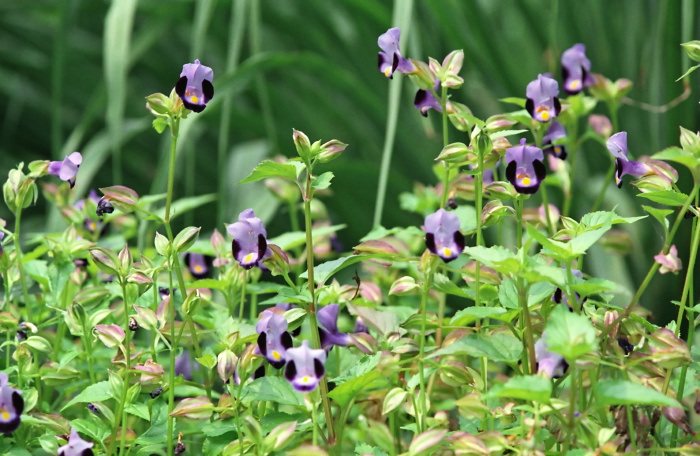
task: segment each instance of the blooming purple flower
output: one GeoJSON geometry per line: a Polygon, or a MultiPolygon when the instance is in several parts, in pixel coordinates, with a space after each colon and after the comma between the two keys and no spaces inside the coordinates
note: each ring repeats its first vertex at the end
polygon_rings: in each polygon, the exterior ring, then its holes
{"type": "Polygon", "coordinates": [[[426,246],[430,252],[439,256],[446,262],[452,261],[460,255],[464,249],[465,243],[464,235],[459,231],[460,225],[460,221],[456,215],[441,208],[434,213],[427,216],[424,222],[424,227],[426,234],[426,246]]]}
{"type": "Polygon", "coordinates": [[[70,437],[67,444],[58,449],[58,456],[93,456],[94,454],[91,448],[95,445],[81,439],[76,430],[72,428],[71,431],[70,437]]]}
{"type": "Polygon", "coordinates": [[[627,174],[636,177],[640,177],[654,173],[653,169],[646,164],[639,162],[629,160],[628,156],[627,141],[627,132],[622,131],[613,135],[606,142],[607,147],[616,160],[615,177],[616,183],[619,189],[622,184],[622,177],[627,174]]]}
{"type": "MultiPolygon", "coordinates": [[[[438,112],[442,112],[442,107],[439,100],[435,96],[433,92],[421,89],[419,89],[416,94],[414,100],[414,105],[424,117],[427,117],[429,109],[433,109],[438,112]]],[[[434,89],[435,93],[437,94],[440,87],[440,81],[436,78],[434,89]]]]}
{"type": "Polygon", "coordinates": [[[207,256],[202,254],[196,253],[186,253],[184,259],[185,263],[193,277],[200,279],[207,277],[209,272],[211,263],[211,259],[207,256]]]}
{"type": "Polygon", "coordinates": [[[255,217],[253,209],[247,209],[239,215],[238,221],[228,226],[227,231],[234,239],[232,245],[232,252],[234,257],[244,269],[249,269],[255,266],[265,269],[262,262],[273,254],[267,245],[267,234],[264,226],[262,222],[259,218],[255,217]]]}
{"type": "Polygon", "coordinates": [[[552,144],[557,140],[566,137],[566,131],[559,121],[553,120],[542,140],[542,146],[543,152],[548,153],[561,160],[565,160],[567,156],[567,153],[563,145],[552,144]]]}
{"type": "Polygon", "coordinates": [[[351,343],[351,339],[349,335],[339,331],[337,325],[337,321],[339,310],[339,304],[329,304],[318,310],[317,314],[318,322],[324,329],[319,329],[322,348],[329,348],[334,345],[339,346],[346,346],[351,343]]]}
{"type": "Polygon", "coordinates": [[[540,122],[547,122],[558,115],[561,110],[561,106],[558,97],[559,90],[557,81],[545,75],[540,74],[537,79],[528,84],[526,90],[526,108],[532,118],[540,122]]]}
{"type": "Polygon", "coordinates": [[[524,194],[532,194],[536,192],[546,175],[546,169],[542,161],[544,156],[542,150],[536,147],[526,145],[526,140],[523,138],[518,146],[510,147],[506,152],[506,159],[507,165],[505,173],[507,179],[514,187],[517,192],[524,194]]]}
{"type": "Polygon", "coordinates": [[[48,173],[69,183],[71,188],[74,187],[79,167],[82,161],[82,155],[78,152],[74,152],[69,155],[62,161],[50,161],[48,168],[48,173]]]}
{"type": "MultiPolygon", "coordinates": [[[[85,207],[86,203],[86,200],[90,200],[97,206],[101,200],[99,196],[94,189],[91,189],[88,195],[87,199],[82,199],[76,202],[75,208],[82,211],[85,207]]],[[[99,220],[96,221],[88,217],[86,217],[84,221],[84,225],[88,232],[93,233],[102,230],[102,222],[99,220]]]]}
{"type": "Polygon", "coordinates": [[[378,41],[378,46],[384,51],[378,53],[378,68],[380,72],[384,73],[387,78],[392,78],[395,71],[406,73],[414,72],[414,65],[407,59],[402,56],[400,51],[399,42],[401,32],[399,28],[391,28],[385,33],[379,36],[378,41]]]}
{"type": "Polygon", "coordinates": [[[291,335],[287,330],[288,326],[288,322],[283,316],[268,310],[264,310],[262,318],[258,322],[256,326],[256,332],[259,334],[257,342],[259,351],[275,369],[279,369],[285,365],[285,354],[287,350],[293,347],[293,343],[291,335]]]}
{"type": "Polygon", "coordinates": [[[291,348],[286,351],[286,360],[285,377],[297,391],[304,392],[309,392],[314,390],[317,386],[320,380],[325,374],[325,369],[326,351],[322,349],[311,349],[308,345],[308,341],[303,341],[301,347],[295,348],[291,348]]]}
{"type": "Polygon", "coordinates": [[[201,64],[199,60],[195,60],[194,63],[184,65],[179,79],[175,86],[175,90],[186,108],[195,112],[199,112],[203,111],[207,103],[214,97],[214,90],[212,82],[214,74],[211,68],[201,64]]]}
{"type": "Polygon", "coordinates": [[[585,45],[580,43],[574,45],[563,53],[561,58],[562,68],[562,75],[564,83],[564,91],[569,95],[573,95],[579,93],[585,87],[589,87],[595,83],[594,77],[590,74],[591,64],[590,60],[586,57],[585,50],[585,45]]]}
{"type": "Polygon", "coordinates": [[[537,364],[537,374],[543,374],[548,378],[560,378],[568,367],[567,363],[562,355],[548,351],[545,339],[545,334],[543,333],[542,338],[535,343],[535,352],[537,364]]]}
{"type": "Polygon", "coordinates": [[[0,373],[0,433],[8,434],[13,432],[19,427],[22,413],[24,409],[24,401],[19,390],[14,389],[8,385],[8,377],[6,373],[0,373]]]}

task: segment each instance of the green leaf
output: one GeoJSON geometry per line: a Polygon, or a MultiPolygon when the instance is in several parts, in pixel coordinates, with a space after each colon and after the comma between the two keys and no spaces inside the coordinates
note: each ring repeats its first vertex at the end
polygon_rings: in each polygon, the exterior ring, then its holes
{"type": "Polygon", "coordinates": [[[526,100],[527,99],[515,97],[506,97],[508,98],[503,98],[498,100],[505,103],[513,104],[518,106],[521,108],[525,108],[526,100]]]}
{"type": "MultiPolygon", "coordinates": [[[[172,221],[176,217],[199,207],[209,203],[214,202],[217,198],[217,194],[207,194],[198,196],[182,198],[177,200],[172,203],[170,211],[170,220],[172,221]]],[[[161,220],[165,217],[165,207],[163,207],[153,213],[154,216],[161,220]]],[[[151,219],[154,217],[146,217],[151,219]]]]}
{"type": "Polygon", "coordinates": [[[258,165],[251,173],[251,174],[247,177],[238,183],[243,184],[253,182],[272,177],[282,177],[295,183],[298,176],[304,168],[303,164],[298,162],[280,163],[268,160],[265,160],[258,165]]]}
{"type": "Polygon", "coordinates": [[[662,160],[675,162],[684,165],[692,172],[700,163],[696,157],[689,151],[684,150],[681,148],[673,146],[665,149],[653,155],[652,158],[662,160]]]}
{"type": "MultiPolygon", "coordinates": [[[[372,254],[370,255],[351,255],[333,260],[317,265],[314,269],[314,280],[317,284],[324,283],[335,274],[345,268],[363,260],[375,258],[386,258],[386,255],[376,254],[372,254]]],[[[299,276],[305,279],[308,277],[308,271],[306,271],[299,276]]]]}
{"type": "Polygon", "coordinates": [[[168,127],[168,121],[162,118],[157,118],[153,120],[152,124],[154,129],[160,134],[168,127]]]}
{"type": "Polygon", "coordinates": [[[161,401],[153,406],[151,410],[151,427],[137,438],[135,442],[137,444],[158,444],[166,442],[167,430],[168,406],[166,401],[161,401]]]}
{"type": "Polygon", "coordinates": [[[662,209],[644,205],[642,205],[642,208],[658,221],[666,231],[668,228],[668,221],[666,217],[675,211],[671,209],[662,209]]]}
{"type": "Polygon", "coordinates": [[[326,172],[314,178],[311,185],[314,189],[325,189],[329,187],[334,176],[333,172],[326,172]]]}
{"type": "Polygon", "coordinates": [[[648,199],[655,202],[669,206],[683,206],[689,195],[671,190],[662,191],[642,193],[640,193],[636,196],[648,199]]]}
{"type": "Polygon", "coordinates": [[[596,349],[597,345],[596,335],[596,331],[589,318],[582,315],[578,315],[571,312],[564,306],[557,306],[550,316],[546,326],[546,343],[549,351],[561,354],[570,362],[596,349]]]}
{"type": "Polygon", "coordinates": [[[361,442],[356,442],[355,449],[355,455],[361,455],[384,456],[388,456],[388,453],[377,447],[373,447],[367,443],[361,442]]]}
{"type": "Polygon", "coordinates": [[[110,388],[110,381],[102,381],[89,386],[83,390],[83,391],[70,401],[69,401],[67,405],[63,407],[62,411],[74,404],[79,403],[101,402],[113,398],[113,395],[110,388]]]}
{"type": "Polygon", "coordinates": [[[150,421],[150,415],[148,406],[145,404],[127,404],[125,407],[125,411],[133,415],[141,418],[147,421],[150,421]]]}
{"type": "Polygon", "coordinates": [[[436,290],[441,292],[466,298],[473,299],[473,292],[470,292],[465,289],[461,288],[453,282],[444,274],[436,273],[433,279],[433,285],[436,290]]]}
{"type": "Polygon", "coordinates": [[[599,406],[622,405],[651,405],[677,407],[683,407],[678,401],[656,390],[627,380],[617,379],[599,381],[594,390],[594,395],[599,406]]]}
{"type": "Polygon", "coordinates": [[[687,70],[683,75],[676,80],[676,82],[677,82],[686,77],[697,69],[700,68],[700,65],[695,65],[687,70]]]}
{"type": "Polygon", "coordinates": [[[93,421],[88,420],[84,419],[77,419],[70,422],[72,428],[81,433],[90,437],[89,441],[90,440],[97,440],[101,441],[109,435],[110,431],[104,425],[102,426],[93,421]]]}
{"type": "Polygon", "coordinates": [[[512,398],[543,403],[547,403],[551,397],[552,389],[552,384],[550,380],[537,375],[531,375],[529,376],[520,376],[512,378],[504,384],[498,384],[491,388],[485,396],[486,398],[501,397],[512,398]]]}
{"type": "Polygon", "coordinates": [[[524,129],[523,129],[520,129],[516,130],[504,130],[489,134],[490,139],[494,140],[499,138],[517,135],[529,131],[524,129]]]}
{"type": "Polygon", "coordinates": [[[484,356],[488,357],[491,361],[503,361],[509,363],[514,363],[518,361],[523,349],[522,343],[516,337],[506,334],[496,334],[487,336],[478,334],[470,334],[452,343],[446,347],[438,350],[434,352],[427,357],[429,359],[439,356],[457,354],[464,354],[475,357],[484,356]]]}
{"type": "Polygon", "coordinates": [[[196,358],[196,361],[203,366],[209,369],[212,369],[217,364],[217,360],[215,356],[210,353],[205,353],[202,357],[196,358]]]}
{"type": "Polygon", "coordinates": [[[464,251],[474,259],[504,274],[517,273],[521,267],[521,263],[515,254],[506,248],[501,246],[495,246],[489,247],[478,246],[474,247],[467,247],[464,251]]]}
{"type": "Polygon", "coordinates": [[[357,394],[364,390],[368,390],[376,387],[385,384],[386,382],[381,373],[375,370],[349,380],[341,384],[327,395],[344,409],[352,402],[357,394]]]}
{"type": "Polygon", "coordinates": [[[289,382],[282,378],[278,377],[263,377],[254,381],[243,388],[243,399],[247,401],[269,401],[284,405],[289,405],[304,408],[304,404],[303,395],[296,392],[289,382]]]}
{"type": "Polygon", "coordinates": [[[492,318],[502,320],[503,316],[507,311],[505,309],[497,307],[469,307],[456,312],[450,322],[450,326],[465,326],[479,319],[492,318]]]}
{"type": "MultiPolygon", "coordinates": [[[[306,240],[306,233],[303,231],[290,231],[292,232],[287,232],[273,238],[268,239],[268,243],[274,244],[286,251],[305,244],[306,240]]],[[[340,224],[336,225],[320,227],[317,227],[312,230],[312,234],[314,238],[328,235],[346,228],[347,224],[340,224]]]]}

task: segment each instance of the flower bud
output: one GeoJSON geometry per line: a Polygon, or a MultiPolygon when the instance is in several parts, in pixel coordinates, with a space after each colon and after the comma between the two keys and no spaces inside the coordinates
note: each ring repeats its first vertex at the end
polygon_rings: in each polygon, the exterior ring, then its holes
{"type": "Polygon", "coordinates": [[[297,152],[300,157],[304,162],[308,162],[311,157],[311,145],[309,139],[306,134],[298,130],[293,129],[293,141],[296,148],[297,152]]]}
{"type": "Polygon", "coordinates": [[[289,272],[289,259],[287,253],[278,246],[274,244],[268,244],[268,247],[272,253],[272,256],[268,258],[263,262],[270,270],[273,276],[284,274],[289,272]]]}
{"type": "Polygon", "coordinates": [[[663,368],[673,368],[683,364],[691,362],[690,352],[686,343],[667,328],[660,328],[651,335],[649,339],[651,352],[651,359],[657,365],[663,368]]]}
{"type": "Polygon", "coordinates": [[[223,382],[228,384],[233,377],[235,372],[236,365],[238,361],[238,357],[231,350],[227,349],[219,354],[217,358],[217,371],[223,382]]]}
{"type": "Polygon", "coordinates": [[[164,370],[162,366],[151,359],[148,359],[144,364],[140,365],[134,366],[134,370],[135,369],[142,372],[140,380],[141,384],[150,384],[160,382],[164,374],[164,370]]]}
{"type": "Polygon", "coordinates": [[[321,145],[321,149],[317,157],[319,162],[326,163],[331,161],[339,157],[341,153],[345,150],[348,145],[341,142],[337,140],[333,139],[321,145]]]}
{"type": "Polygon", "coordinates": [[[126,336],[124,330],[120,327],[114,324],[110,325],[105,325],[101,324],[95,326],[93,331],[100,340],[109,348],[113,348],[121,344],[124,340],[126,336]]]}
{"type": "Polygon", "coordinates": [[[131,212],[135,209],[139,199],[139,195],[133,190],[127,187],[118,185],[104,188],[100,188],[100,190],[104,195],[106,200],[119,210],[126,213],[131,212]]]}
{"type": "Polygon", "coordinates": [[[414,289],[419,289],[420,287],[415,281],[413,277],[409,276],[405,276],[398,279],[392,284],[390,288],[389,295],[403,295],[412,293],[414,289]]]}
{"type": "Polygon", "coordinates": [[[598,135],[607,140],[611,136],[613,132],[613,128],[611,122],[607,116],[601,115],[593,114],[589,116],[589,125],[594,132],[598,135]]]}
{"type": "Polygon", "coordinates": [[[214,406],[206,396],[196,396],[198,397],[184,399],[177,405],[170,415],[173,417],[185,418],[202,421],[209,419],[214,409],[214,406]]]}
{"type": "Polygon", "coordinates": [[[666,406],[662,408],[662,413],[669,421],[683,430],[687,434],[693,434],[692,426],[690,424],[685,412],[682,408],[666,406]]]}
{"type": "Polygon", "coordinates": [[[89,251],[93,261],[99,269],[108,274],[118,275],[121,262],[117,255],[112,251],[108,249],[99,247],[89,249],[89,251]]]}

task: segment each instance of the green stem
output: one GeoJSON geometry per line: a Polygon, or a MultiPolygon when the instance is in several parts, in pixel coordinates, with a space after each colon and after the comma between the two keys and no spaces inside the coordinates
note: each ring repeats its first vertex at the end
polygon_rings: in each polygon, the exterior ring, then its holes
{"type": "MultiPolygon", "coordinates": [[[[674,332],[677,337],[679,334],[686,305],[688,300],[689,292],[693,285],[694,272],[694,268],[697,256],[697,252],[700,245],[700,230],[698,230],[698,218],[693,218],[692,235],[692,241],[684,285],[682,292],[682,296],[680,304],[674,332]]],[[[688,335],[689,340],[692,340],[692,334],[688,335]]],[[[689,318],[689,320],[693,320],[693,318],[689,318]]]]}
{"type": "Polygon", "coordinates": [[[243,321],[244,308],[246,297],[246,287],[249,275],[249,271],[247,269],[244,273],[242,286],[241,289],[239,306],[238,311],[238,320],[243,321]]]}
{"type": "Polygon", "coordinates": [[[599,193],[591,209],[591,213],[597,211],[604,199],[605,195],[607,191],[610,186],[609,183],[613,178],[615,171],[615,163],[613,162],[606,175],[603,184],[599,193]]]}
{"type": "Polygon", "coordinates": [[[15,227],[13,239],[15,248],[15,260],[18,268],[20,281],[25,305],[26,322],[32,322],[32,314],[28,291],[26,283],[22,257],[22,252],[20,242],[20,226],[22,207],[17,207],[15,214],[15,227]]]}
{"type": "MultiPolygon", "coordinates": [[[[442,110],[442,124],[443,148],[449,144],[448,118],[446,104],[447,106],[447,87],[443,85],[440,96],[440,102],[442,110]]],[[[450,180],[450,174],[451,168],[448,162],[444,161],[443,164],[444,168],[443,187],[441,197],[440,207],[442,208],[446,207],[449,194],[450,180]]]]}
{"type": "Polygon", "coordinates": [[[536,372],[536,359],[532,324],[529,310],[527,296],[528,288],[522,279],[518,278],[516,283],[519,302],[523,316],[523,339],[527,347],[529,362],[527,365],[528,369],[525,374],[531,374],[536,372]]]}
{"type": "MultiPolygon", "coordinates": [[[[304,196],[304,208],[306,239],[307,270],[308,288],[311,298],[308,307],[308,313],[311,329],[312,342],[315,349],[322,349],[321,345],[319,329],[316,313],[316,300],[314,274],[313,240],[312,229],[311,200],[313,196],[313,190],[311,186],[311,166],[307,162],[306,167],[306,182],[304,196]]],[[[325,375],[320,382],[320,392],[326,418],[326,424],[328,435],[328,440],[331,446],[335,444],[335,433],[331,408],[328,396],[328,387],[325,375]]]]}
{"type": "Polygon", "coordinates": [[[425,379],[424,372],[424,359],[427,319],[427,305],[428,295],[432,285],[434,268],[429,266],[430,270],[426,272],[426,279],[422,289],[421,300],[421,336],[419,342],[419,351],[418,364],[420,388],[418,404],[421,410],[416,410],[416,415],[418,419],[418,426],[419,432],[425,431],[425,422],[428,410],[425,379]]]}
{"type": "Polygon", "coordinates": [[[131,333],[128,327],[129,312],[126,288],[126,284],[123,277],[119,277],[119,281],[122,293],[124,309],[125,327],[124,325],[125,333],[124,348],[123,353],[125,357],[125,368],[122,392],[114,418],[113,428],[110,440],[109,454],[115,454],[114,447],[117,441],[117,436],[120,423],[122,430],[119,448],[123,454],[126,454],[125,442],[126,430],[126,425],[127,415],[125,411],[125,407],[128,393],[129,383],[130,363],[131,351],[130,353],[131,333]]]}
{"type": "Polygon", "coordinates": [[[519,251],[522,247],[523,229],[523,207],[524,201],[521,196],[522,195],[517,195],[515,199],[513,200],[514,202],[516,213],[516,224],[517,222],[516,231],[516,247],[519,251]]]}
{"type": "Polygon", "coordinates": [[[171,345],[169,355],[168,397],[168,411],[166,443],[168,456],[174,456],[174,451],[173,439],[174,437],[174,418],[171,414],[174,408],[175,371],[175,358],[177,343],[175,336],[175,295],[172,276],[172,270],[168,270],[170,292],[170,298],[168,320],[170,332],[171,345]]]}

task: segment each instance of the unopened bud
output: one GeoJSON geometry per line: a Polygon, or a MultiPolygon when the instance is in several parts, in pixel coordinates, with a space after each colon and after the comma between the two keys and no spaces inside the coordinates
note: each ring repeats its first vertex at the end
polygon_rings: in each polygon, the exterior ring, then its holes
{"type": "Polygon", "coordinates": [[[227,349],[219,354],[217,358],[217,371],[223,382],[228,384],[234,375],[236,367],[238,360],[237,356],[231,350],[227,349]]]}

